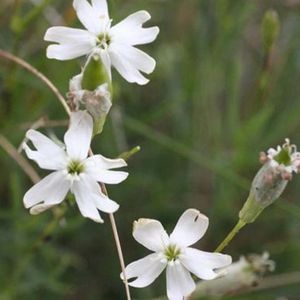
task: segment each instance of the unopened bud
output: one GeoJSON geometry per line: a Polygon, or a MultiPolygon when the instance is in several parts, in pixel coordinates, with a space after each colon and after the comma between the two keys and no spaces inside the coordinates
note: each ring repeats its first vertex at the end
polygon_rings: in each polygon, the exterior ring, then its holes
{"type": "Polygon", "coordinates": [[[268,10],[265,14],[262,23],[262,37],[264,52],[269,53],[272,49],[278,37],[280,28],[280,23],[278,15],[276,11],[274,10],[268,10]]]}
{"type": "Polygon", "coordinates": [[[93,91],[103,84],[107,83],[111,94],[112,92],[111,81],[109,72],[102,61],[100,54],[95,54],[90,57],[83,70],[83,75],[81,85],[83,90],[93,91]]]}

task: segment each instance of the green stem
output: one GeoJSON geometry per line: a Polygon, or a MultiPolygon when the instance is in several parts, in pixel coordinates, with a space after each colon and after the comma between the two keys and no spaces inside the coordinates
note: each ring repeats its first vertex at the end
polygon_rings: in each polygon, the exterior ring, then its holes
{"type": "Polygon", "coordinates": [[[240,220],[239,220],[235,226],[222,242],[219,245],[216,249],[215,252],[220,252],[224,250],[224,249],[232,240],[237,234],[246,224],[244,221],[240,220]]]}

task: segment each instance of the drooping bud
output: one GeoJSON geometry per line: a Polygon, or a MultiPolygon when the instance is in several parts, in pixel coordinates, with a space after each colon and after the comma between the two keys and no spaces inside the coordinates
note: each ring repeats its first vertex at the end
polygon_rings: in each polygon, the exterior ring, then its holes
{"type": "Polygon", "coordinates": [[[271,148],[268,150],[268,154],[260,154],[260,159],[264,164],[258,172],[253,180],[248,198],[239,214],[239,219],[246,223],[253,223],[262,211],[280,197],[287,185],[288,181],[292,179],[292,172],[298,173],[300,162],[300,154],[297,150],[295,145],[291,145],[289,140],[287,138],[285,143],[282,147],[278,145],[277,150],[271,148]]]}
{"type": "Polygon", "coordinates": [[[262,23],[262,29],[261,27],[262,33],[262,39],[264,51],[268,54],[272,49],[278,37],[280,29],[280,23],[279,19],[278,14],[275,10],[268,10],[265,14],[262,23]]]}

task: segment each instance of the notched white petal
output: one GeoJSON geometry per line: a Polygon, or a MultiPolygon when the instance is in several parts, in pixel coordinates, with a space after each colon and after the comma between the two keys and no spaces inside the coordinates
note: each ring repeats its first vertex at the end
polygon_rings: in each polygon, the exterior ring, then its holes
{"type": "Polygon", "coordinates": [[[219,275],[217,269],[223,268],[228,266],[231,264],[232,260],[231,256],[219,253],[213,253],[202,251],[192,248],[186,248],[184,256],[181,259],[182,264],[191,272],[201,279],[206,280],[210,280],[218,277],[219,275]]]}
{"type": "Polygon", "coordinates": [[[87,158],[84,164],[85,166],[85,172],[96,181],[108,184],[117,184],[123,181],[128,177],[128,173],[123,171],[112,171],[108,169],[112,169],[122,167],[127,165],[123,159],[108,159],[103,156],[99,155],[94,155],[94,156],[87,158]]]}
{"type": "Polygon", "coordinates": [[[119,171],[114,171],[102,170],[92,169],[90,168],[86,170],[86,173],[97,181],[100,182],[107,184],[118,184],[125,180],[128,176],[129,175],[127,172],[119,171]]]}
{"type": "Polygon", "coordinates": [[[198,210],[194,209],[187,209],[182,215],[179,219],[177,223],[175,228],[170,236],[170,240],[175,243],[182,246],[186,247],[191,245],[197,242],[205,233],[208,227],[209,221],[207,217],[199,212],[198,210]]]}
{"type": "Polygon", "coordinates": [[[46,136],[35,130],[31,130],[27,131],[26,135],[26,139],[31,141],[36,150],[32,150],[26,143],[23,144],[23,148],[28,158],[34,160],[39,166],[41,168],[49,170],[58,170],[63,168],[66,164],[66,154],[63,148],[59,146],[46,136]]]}
{"type": "Polygon", "coordinates": [[[100,34],[101,30],[101,21],[96,11],[87,0],[74,0],[73,2],[73,6],[81,23],[91,32],[97,35],[100,34]]]}
{"type": "MultiPolygon", "coordinates": [[[[128,284],[133,287],[142,288],[147,286],[151,284],[162,272],[166,266],[166,263],[162,263],[159,256],[155,253],[147,256],[143,258],[133,262],[128,265],[125,270],[126,277],[129,281],[128,284]],[[133,278],[135,280],[129,280],[133,278]]],[[[120,275],[124,280],[122,272],[120,275]]]]}
{"type": "Polygon", "coordinates": [[[106,170],[124,167],[128,165],[127,164],[125,160],[120,158],[114,159],[110,159],[103,156],[104,155],[96,154],[98,155],[94,155],[86,160],[86,163],[88,167],[102,169],[106,170]]]}
{"type": "Polygon", "coordinates": [[[161,223],[159,221],[151,219],[140,219],[134,222],[133,229],[133,236],[136,240],[138,242],[148,249],[156,252],[158,251],[162,251],[169,242],[169,238],[161,223]]]}
{"type": "Polygon", "coordinates": [[[93,129],[93,121],[91,116],[85,111],[78,111],[72,113],[70,119],[70,126],[64,137],[67,152],[71,159],[77,159],[81,160],[87,157],[91,141],[93,129]]]}
{"type": "Polygon", "coordinates": [[[61,203],[64,199],[70,187],[70,182],[65,178],[65,174],[61,171],[57,171],[50,174],[44,178],[30,189],[27,192],[24,196],[23,200],[25,208],[29,208],[41,203],[44,205],[55,205],[61,203]]]}
{"type": "Polygon", "coordinates": [[[63,60],[68,60],[83,56],[88,54],[92,51],[93,47],[89,44],[85,44],[78,42],[80,43],[68,44],[56,45],[56,44],[48,46],[47,48],[46,55],[49,59],[55,59],[65,61],[63,60]]]}
{"type": "Polygon", "coordinates": [[[185,296],[186,297],[190,295],[195,289],[195,283],[190,274],[180,263],[175,263],[171,265],[169,264],[167,268],[167,272],[166,276],[167,280],[167,294],[169,299],[174,300],[183,300],[185,296]]]}
{"type": "Polygon", "coordinates": [[[93,198],[93,194],[88,190],[86,188],[87,186],[81,181],[77,181],[79,182],[74,182],[74,184],[72,188],[72,192],[74,193],[77,205],[82,215],[83,216],[92,220],[98,223],[104,223],[104,222],[100,215],[96,205],[93,198]]]}
{"type": "Polygon", "coordinates": [[[56,205],[43,204],[39,204],[34,206],[30,209],[30,214],[33,215],[37,215],[45,211],[54,207],[56,205]]]}
{"type": "Polygon", "coordinates": [[[111,46],[109,50],[110,55],[112,63],[112,64],[117,70],[124,79],[131,83],[136,83],[142,85],[146,85],[149,81],[149,80],[143,76],[139,70],[129,61],[124,57],[123,53],[119,51],[118,47],[114,46],[111,46]]]}
{"type": "Polygon", "coordinates": [[[115,213],[119,208],[119,204],[118,204],[114,201],[110,199],[104,195],[101,195],[104,197],[97,197],[94,202],[95,202],[96,207],[101,211],[105,212],[106,213],[115,213]]]}
{"type": "Polygon", "coordinates": [[[96,37],[88,31],[83,29],[71,28],[63,26],[53,26],[55,27],[50,27],[46,32],[44,36],[44,41],[54,42],[62,44],[79,44],[77,43],[86,44],[90,44],[90,46],[95,46],[96,44],[96,37]]]}
{"type": "Polygon", "coordinates": [[[119,23],[112,27],[110,33],[111,31],[112,38],[118,42],[128,45],[141,45],[149,43],[154,41],[159,33],[159,29],[157,26],[153,27],[145,28],[141,26],[152,17],[150,15],[147,11],[139,11],[132,14],[119,23]]]}
{"type": "Polygon", "coordinates": [[[99,18],[103,19],[109,19],[108,8],[107,1],[105,0],[92,0],[92,5],[94,10],[99,18]]]}

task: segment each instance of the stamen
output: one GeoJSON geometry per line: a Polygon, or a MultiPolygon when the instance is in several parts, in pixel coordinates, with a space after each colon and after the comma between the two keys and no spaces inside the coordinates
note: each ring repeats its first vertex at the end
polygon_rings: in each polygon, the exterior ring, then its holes
{"type": "Polygon", "coordinates": [[[84,171],[84,167],[82,163],[80,161],[74,160],[72,162],[71,160],[67,167],[68,174],[73,175],[78,175],[84,171]]]}
{"type": "Polygon", "coordinates": [[[168,246],[165,250],[164,254],[166,258],[168,261],[169,262],[176,261],[179,257],[181,253],[180,247],[179,249],[176,245],[171,244],[171,245],[168,246]]]}

